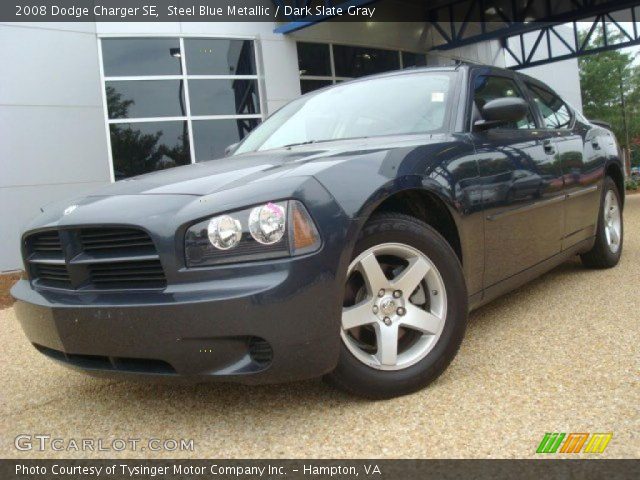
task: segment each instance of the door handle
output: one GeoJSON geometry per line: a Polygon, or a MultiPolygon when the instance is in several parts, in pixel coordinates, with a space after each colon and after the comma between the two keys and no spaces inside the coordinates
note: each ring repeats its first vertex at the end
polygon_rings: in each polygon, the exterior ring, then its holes
{"type": "Polygon", "coordinates": [[[545,140],[544,142],[543,140],[543,145],[545,153],[549,155],[552,155],[556,153],[556,150],[554,144],[551,140],[545,140]]]}

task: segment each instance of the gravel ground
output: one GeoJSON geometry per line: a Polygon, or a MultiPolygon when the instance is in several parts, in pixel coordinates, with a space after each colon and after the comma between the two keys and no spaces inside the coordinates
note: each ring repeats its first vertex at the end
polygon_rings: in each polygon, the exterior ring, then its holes
{"type": "Polygon", "coordinates": [[[64,457],[187,457],[216,458],[237,457],[294,458],[407,457],[414,458],[453,457],[535,457],[535,450],[545,432],[614,432],[613,437],[603,457],[640,457],[640,335],[638,326],[640,245],[640,194],[627,198],[625,251],[618,268],[604,271],[583,270],[578,261],[568,262],[545,276],[471,314],[469,330],[458,356],[442,377],[425,391],[390,401],[368,402],[344,395],[317,381],[277,386],[253,387],[220,384],[177,386],[126,383],[92,378],[64,369],[42,357],[27,343],[11,309],[1,310],[0,368],[0,457],[29,458],[64,457]],[[25,433],[67,438],[101,437],[108,443],[114,438],[194,439],[193,452],[110,451],[104,452],[19,452],[13,448],[14,436],[25,433]]]}

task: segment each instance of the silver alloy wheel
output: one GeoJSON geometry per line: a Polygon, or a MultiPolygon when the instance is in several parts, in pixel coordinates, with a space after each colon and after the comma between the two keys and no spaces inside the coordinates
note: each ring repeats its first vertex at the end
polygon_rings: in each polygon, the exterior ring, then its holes
{"type": "Polygon", "coordinates": [[[621,215],[617,197],[612,190],[608,190],[605,197],[604,206],[604,222],[605,234],[608,246],[612,253],[617,253],[620,247],[621,235],[621,215]]]}
{"type": "Polygon", "coordinates": [[[348,269],[347,283],[357,271],[364,281],[357,302],[353,305],[343,307],[341,337],[349,351],[362,363],[379,370],[398,370],[410,367],[420,361],[433,349],[441,335],[446,320],[447,298],[445,286],[439,271],[427,256],[413,247],[398,243],[383,243],[364,251],[353,260],[348,269]],[[365,348],[351,333],[359,328],[372,328],[375,333],[375,353],[365,348]],[[398,260],[405,265],[402,271],[390,274],[394,278],[388,279],[379,261],[381,257],[398,260]],[[409,332],[413,334],[412,342],[399,346],[401,338],[409,332]],[[428,307],[424,308],[418,305],[421,301],[428,307]]]}

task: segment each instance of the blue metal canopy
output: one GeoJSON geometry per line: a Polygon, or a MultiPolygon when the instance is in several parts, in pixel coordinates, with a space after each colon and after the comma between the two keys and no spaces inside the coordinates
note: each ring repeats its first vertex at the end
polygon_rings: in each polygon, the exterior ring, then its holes
{"type": "MultiPolygon", "coordinates": [[[[438,38],[432,50],[447,50],[488,40],[499,40],[515,64],[512,68],[522,68],[609,50],[640,44],[637,22],[640,18],[640,0],[321,0],[271,0],[283,10],[285,6],[314,8],[319,5],[346,9],[350,6],[362,6],[374,3],[398,3],[398,7],[409,4],[424,11],[424,18],[411,18],[412,22],[423,21],[433,27],[438,38]],[[579,38],[577,21],[587,21],[591,24],[586,38],[579,38]],[[593,45],[592,39],[599,25],[604,33],[604,44],[593,45]],[[558,26],[567,23],[573,28],[572,39],[558,31],[558,26]],[[558,37],[563,48],[552,48],[552,37],[558,37]],[[632,29],[624,28],[619,24],[631,21],[632,29]],[[525,41],[525,36],[530,36],[533,41],[525,41]]],[[[290,21],[273,30],[278,33],[287,34],[329,19],[332,15],[288,17],[290,21]]],[[[373,17],[372,21],[394,21],[399,19],[373,17]]]]}

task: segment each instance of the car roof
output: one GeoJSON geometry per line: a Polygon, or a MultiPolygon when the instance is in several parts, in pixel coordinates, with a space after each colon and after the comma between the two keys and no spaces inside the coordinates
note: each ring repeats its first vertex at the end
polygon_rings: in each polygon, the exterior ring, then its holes
{"type": "Polygon", "coordinates": [[[464,69],[470,70],[475,69],[485,69],[504,72],[513,75],[515,72],[509,69],[504,68],[491,65],[471,63],[471,62],[460,61],[454,65],[438,66],[408,67],[401,70],[397,70],[355,78],[348,81],[365,81],[371,79],[375,79],[393,77],[401,75],[406,75],[419,73],[438,72],[452,72],[464,69]]]}

